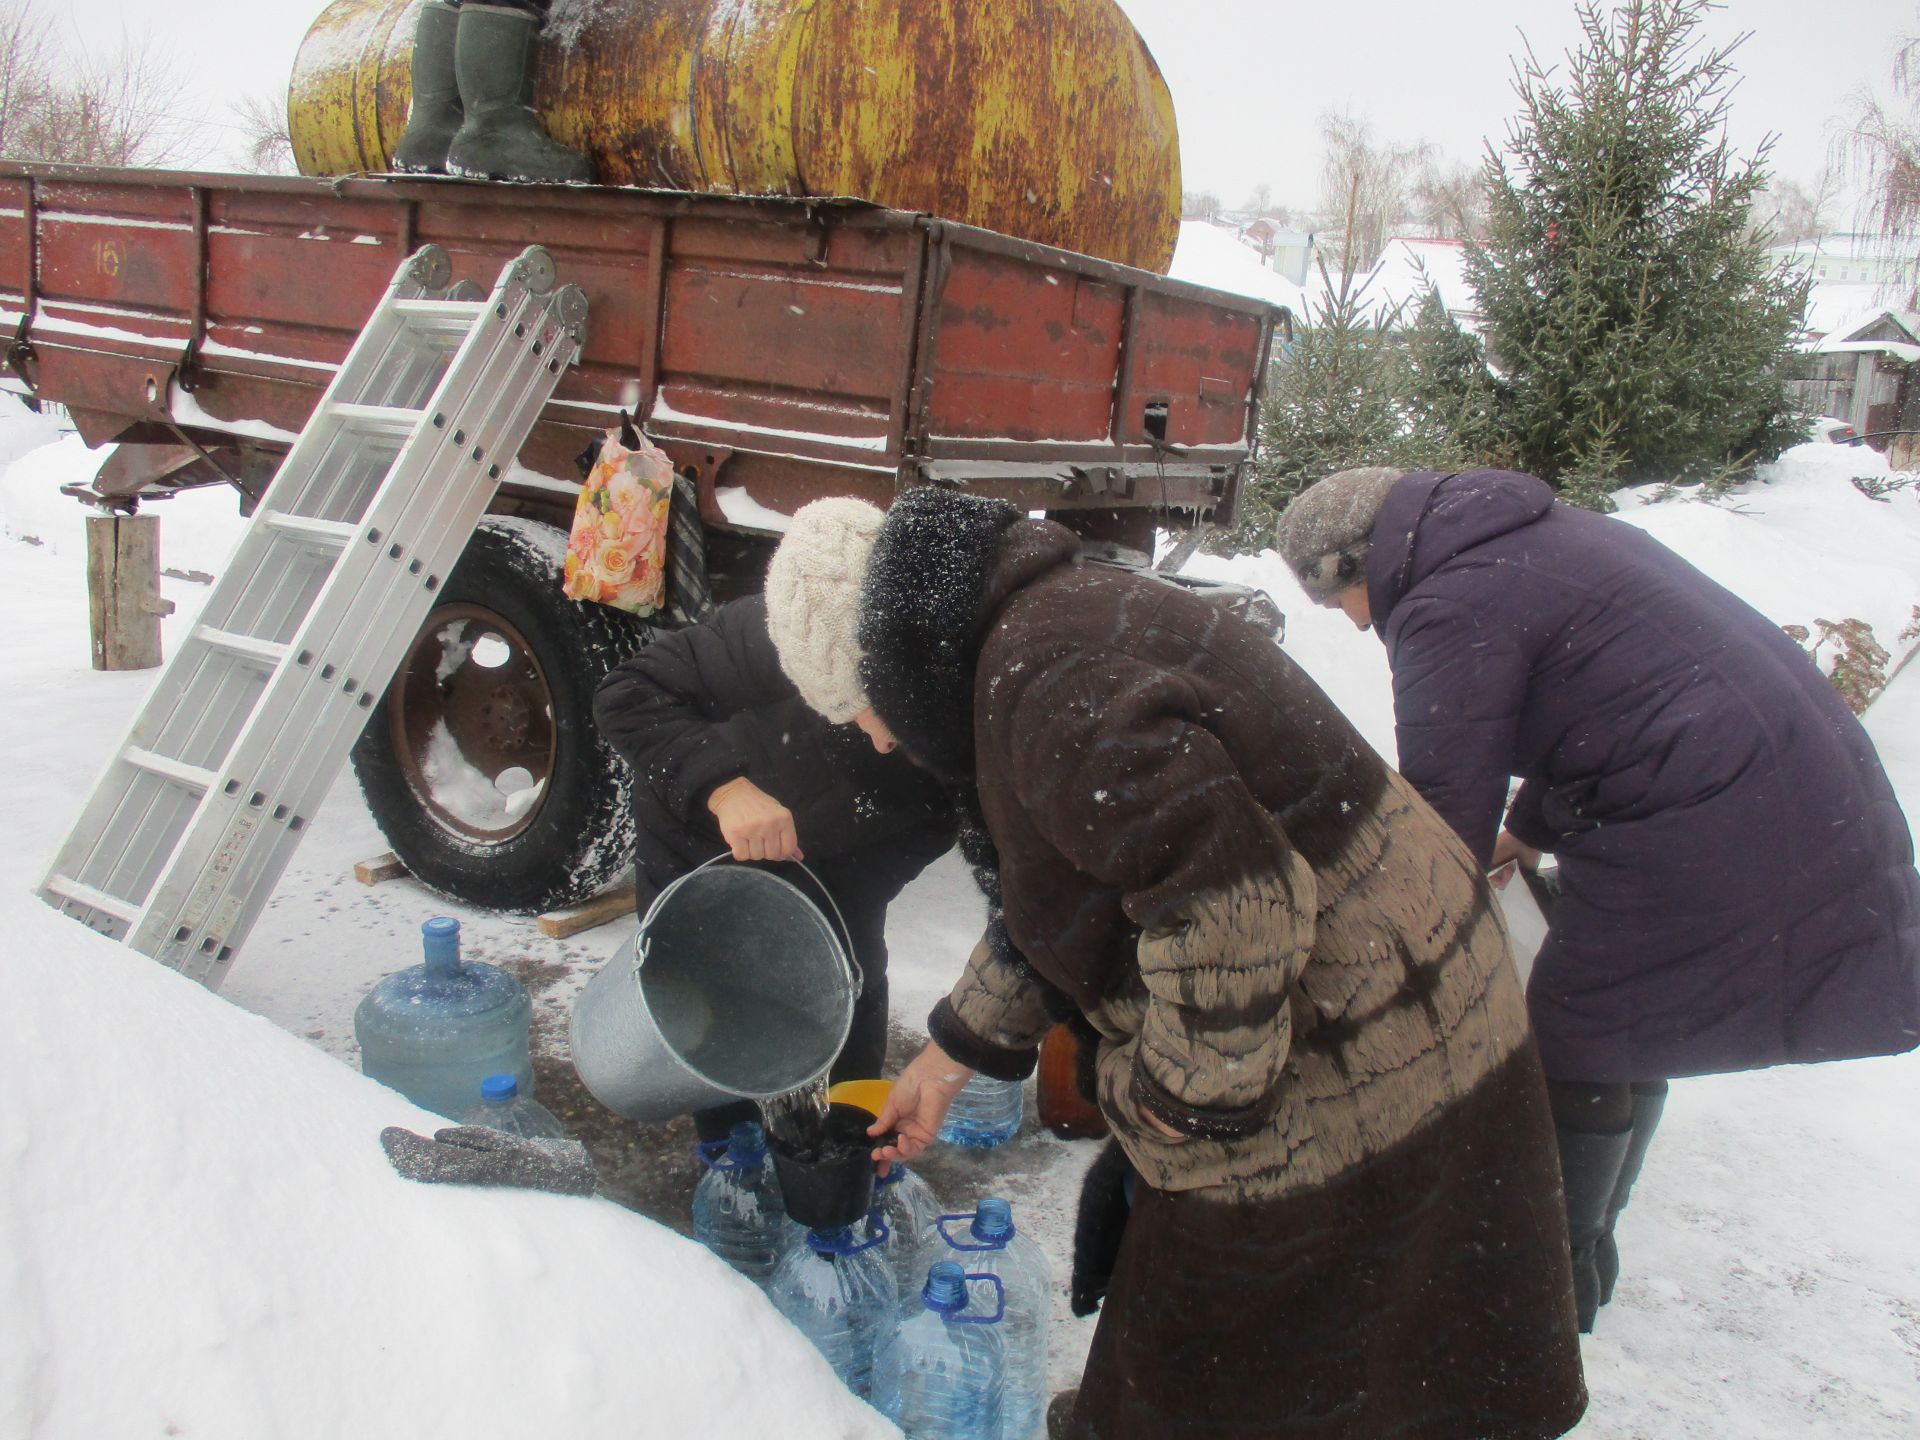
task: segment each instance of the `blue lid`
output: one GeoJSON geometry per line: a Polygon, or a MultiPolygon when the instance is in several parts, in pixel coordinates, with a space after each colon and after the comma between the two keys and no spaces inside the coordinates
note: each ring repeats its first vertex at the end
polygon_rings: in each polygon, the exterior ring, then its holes
{"type": "Polygon", "coordinates": [[[518,1092],[517,1078],[512,1073],[488,1075],[481,1084],[481,1094],[488,1101],[503,1101],[515,1098],[518,1092]]]}
{"type": "Polygon", "coordinates": [[[766,1145],[763,1128],[757,1121],[742,1121],[733,1125],[730,1130],[727,1153],[732,1159],[744,1163],[755,1163],[765,1155],[766,1145]]]}
{"type": "Polygon", "coordinates": [[[460,965],[459,939],[460,933],[459,921],[449,917],[435,917],[423,922],[421,929],[427,971],[439,974],[457,973],[460,965]]]}
{"type": "Polygon", "coordinates": [[[877,1188],[882,1188],[899,1183],[908,1173],[907,1167],[899,1161],[893,1161],[886,1175],[876,1175],[875,1184],[877,1188]]]}
{"type": "Polygon", "coordinates": [[[965,1275],[960,1265],[950,1261],[941,1261],[931,1264],[921,1296],[926,1307],[943,1314],[953,1314],[965,1308],[968,1300],[965,1275]]]}
{"type": "Polygon", "coordinates": [[[851,1252],[854,1246],[854,1237],[850,1226],[842,1226],[808,1230],[806,1240],[809,1247],[815,1254],[830,1255],[845,1255],[851,1252]]]}
{"type": "Polygon", "coordinates": [[[971,1228],[973,1238],[990,1243],[1003,1243],[1012,1238],[1015,1232],[1009,1201],[999,1197],[986,1197],[979,1202],[971,1228]]]}

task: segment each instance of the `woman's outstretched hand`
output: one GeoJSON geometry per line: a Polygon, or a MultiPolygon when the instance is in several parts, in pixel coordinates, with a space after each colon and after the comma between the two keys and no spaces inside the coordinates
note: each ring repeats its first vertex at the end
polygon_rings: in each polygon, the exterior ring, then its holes
{"type": "Polygon", "coordinates": [[[953,1060],[931,1040],[895,1080],[880,1114],[867,1133],[876,1137],[897,1134],[894,1143],[877,1146],[871,1154],[884,1175],[892,1162],[911,1160],[924,1151],[936,1138],[953,1099],[975,1072],[953,1060]]]}

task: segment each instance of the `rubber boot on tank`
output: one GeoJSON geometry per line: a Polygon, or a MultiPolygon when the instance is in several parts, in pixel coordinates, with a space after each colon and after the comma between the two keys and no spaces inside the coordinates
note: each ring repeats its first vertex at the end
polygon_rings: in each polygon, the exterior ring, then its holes
{"type": "Polygon", "coordinates": [[[431,0],[420,8],[411,60],[412,96],[407,126],[392,158],[393,170],[421,173],[445,173],[450,146],[464,119],[455,69],[455,45],[460,9],[431,0]]]}
{"type": "Polygon", "coordinates": [[[1667,1093],[1666,1082],[1656,1085],[1635,1085],[1631,1137],[1608,1208],[1604,1230],[1596,1248],[1596,1262],[1599,1284],[1599,1304],[1609,1304],[1619,1273],[1619,1259],[1614,1233],[1616,1221],[1627,1204],[1632,1187],[1639,1173],[1662,1114],[1667,1093]]]}
{"type": "Polygon", "coordinates": [[[583,154],[556,143],[543,132],[532,106],[540,17],[526,10],[469,3],[462,5],[454,58],[464,118],[449,151],[448,170],[472,178],[555,183],[584,183],[592,180],[591,164],[583,154]]]}
{"type": "Polygon", "coordinates": [[[1601,1300],[1601,1287],[1597,1264],[1597,1248],[1606,1229],[1609,1208],[1633,1134],[1629,1131],[1610,1134],[1585,1133],[1556,1126],[1565,1197],[1579,1333],[1591,1333],[1601,1300]]]}

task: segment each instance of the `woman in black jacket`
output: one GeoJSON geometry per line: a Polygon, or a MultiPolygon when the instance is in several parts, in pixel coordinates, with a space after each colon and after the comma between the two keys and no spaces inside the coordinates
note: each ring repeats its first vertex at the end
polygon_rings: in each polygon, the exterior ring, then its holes
{"type": "MultiPolygon", "coordinates": [[[[612,671],[595,692],[595,719],[604,736],[632,767],[632,801],[637,824],[636,893],[641,913],[670,882],[724,851],[743,861],[802,860],[830,893],[847,925],[863,984],[848,1037],[830,1078],[872,1078],[881,1075],[888,1036],[886,908],[906,885],[953,842],[954,820],[939,784],[900,755],[879,755],[854,726],[829,724],[799,698],[768,637],[764,601],[753,596],[724,605],[704,623],[664,634],[612,671]]],[[[722,1139],[734,1121],[754,1116],[750,1102],[697,1114],[701,1139],[722,1139]]]]}

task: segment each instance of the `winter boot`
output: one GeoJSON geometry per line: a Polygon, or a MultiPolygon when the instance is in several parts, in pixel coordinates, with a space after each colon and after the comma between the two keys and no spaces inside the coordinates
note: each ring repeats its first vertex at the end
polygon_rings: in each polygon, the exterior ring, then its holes
{"type": "Polygon", "coordinates": [[[395,171],[444,173],[449,147],[464,118],[455,73],[455,41],[460,9],[431,0],[420,8],[411,61],[412,97],[407,126],[391,160],[395,171]]]}
{"type": "Polygon", "coordinates": [[[1607,1211],[1604,1230],[1596,1247],[1596,1265],[1599,1283],[1599,1304],[1604,1305],[1610,1302],[1619,1271],[1619,1260],[1614,1234],[1615,1222],[1627,1203],[1631,1189],[1640,1171],[1663,1110],[1668,1088],[1664,1081],[1656,1086],[1634,1086],[1632,1135],[1607,1211]]]}
{"type": "Polygon", "coordinates": [[[1597,1247],[1607,1223],[1608,1210],[1634,1132],[1628,1131],[1611,1134],[1586,1133],[1556,1126],[1565,1196],[1576,1306],[1580,1333],[1591,1333],[1602,1295],[1596,1257],[1597,1247]]]}
{"type": "Polygon", "coordinates": [[[1046,1413],[1046,1433],[1049,1440],[1066,1440],[1071,1435],[1072,1416],[1077,1403],[1078,1388],[1061,1391],[1052,1397],[1046,1413]]]}
{"type": "Polygon", "coordinates": [[[469,3],[462,5],[454,57],[464,118],[451,146],[447,164],[452,172],[473,178],[556,183],[587,183],[593,178],[587,157],[550,139],[540,127],[532,105],[539,16],[525,10],[469,3]]]}

